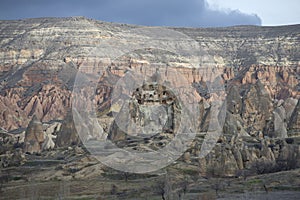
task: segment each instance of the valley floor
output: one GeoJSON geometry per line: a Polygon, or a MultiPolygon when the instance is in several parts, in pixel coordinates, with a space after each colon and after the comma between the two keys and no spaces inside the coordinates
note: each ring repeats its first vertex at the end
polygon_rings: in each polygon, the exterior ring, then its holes
{"type": "MultiPolygon", "coordinates": [[[[27,180],[17,175],[21,173],[20,171],[27,173],[22,167],[17,169],[9,169],[15,173],[11,173],[12,179],[6,182],[2,181],[0,193],[1,199],[103,199],[107,200],[112,199],[164,199],[199,199],[273,199],[299,199],[300,193],[300,169],[269,174],[247,177],[246,179],[242,178],[205,178],[198,175],[195,167],[179,162],[155,174],[142,175],[130,174],[125,174],[111,170],[106,170],[99,176],[88,178],[73,178],[42,180],[37,179],[39,173],[47,175],[47,173],[38,170],[35,172],[31,168],[30,173],[35,173],[35,179],[27,180]]],[[[46,170],[51,173],[55,173],[49,168],[46,170]]],[[[8,172],[1,171],[3,174],[8,172]]]]}

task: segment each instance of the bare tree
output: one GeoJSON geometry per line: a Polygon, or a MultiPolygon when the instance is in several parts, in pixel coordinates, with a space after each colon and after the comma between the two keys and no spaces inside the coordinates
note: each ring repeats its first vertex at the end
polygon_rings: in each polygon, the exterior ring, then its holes
{"type": "Polygon", "coordinates": [[[158,188],[157,188],[160,195],[162,199],[162,200],[166,200],[165,195],[166,194],[165,185],[166,184],[165,181],[160,181],[158,184],[158,188]]]}
{"type": "Polygon", "coordinates": [[[216,196],[219,197],[219,191],[224,188],[223,187],[222,177],[224,172],[223,167],[217,164],[211,164],[207,169],[207,177],[212,183],[211,187],[215,190],[216,196]]]}
{"type": "Polygon", "coordinates": [[[125,172],[123,173],[125,181],[126,182],[127,182],[130,174],[129,172],[125,172]]]}
{"type": "Polygon", "coordinates": [[[161,175],[162,177],[158,182],[154,189],[157,193],[161,196],[162,200],[173,199],[168,197],[170,197],[171,189],[172,188],[171,185],[172,184],[171,181],[170,177],[167,171],[166,172],[164,175],[161,175]]]}
{"type": "Polygon", "coordinates": [[[186,178],[185,176],[184,180],[183,180],[179,183],[177,193],[178,191],[178,198],[181,199],[182,197],[182,196],[186,195],[186,194],[188,190],[188,186],[189,184],[187,176],[186,178]]]}
{"type": "Polygon", "coordinates": [[[110,191],[111,195],[116,195],[117,193],[117,189],[118,189],[116,185],[112,184],[111,186],[111,190],[110,191]]]}

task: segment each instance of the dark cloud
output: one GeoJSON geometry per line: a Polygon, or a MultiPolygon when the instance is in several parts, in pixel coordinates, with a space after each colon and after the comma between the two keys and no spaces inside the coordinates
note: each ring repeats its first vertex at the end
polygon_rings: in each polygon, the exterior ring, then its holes
{"type": "Polygon", "coordinates": [[[238,25],[261,25],[261,19],[256,15],[251,15],[243,13],[237,10],[233,11],[218,11],[208,8],[207,3],[203,0],[190,0],[186,1],[180,0],[64,0],[57,1],[39,0],[1,0],[0,7],[0,19],[19,19],[24,18],[49,17],[84,16],[100,20],[125,23],[145,25],[164,26],[180,26],[203,27],[225,26],[238,25]]]}

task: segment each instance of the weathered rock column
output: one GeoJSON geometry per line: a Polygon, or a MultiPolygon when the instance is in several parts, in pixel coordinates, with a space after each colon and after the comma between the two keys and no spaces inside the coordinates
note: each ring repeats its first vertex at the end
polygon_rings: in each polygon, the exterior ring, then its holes
{"type": "Polygon", "coordinates": [[[34,115],[27,128],[25,133],[24,146],[24,152],[33,153],[40,153],[42,149],[42,145],[45,139],[44,135],[43,128],[41,121],[34,115]]]}

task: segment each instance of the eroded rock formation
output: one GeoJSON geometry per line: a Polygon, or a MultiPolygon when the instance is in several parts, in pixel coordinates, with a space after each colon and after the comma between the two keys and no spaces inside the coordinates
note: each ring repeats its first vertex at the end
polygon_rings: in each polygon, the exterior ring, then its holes
{"type": "Polygon", "coordinates": [[[24,152],[33,153],[39,153],[42,151],[42,147],[45,140],[45,138],[42,123],[38,120],[37,116],[34,115],[27,128],[25,133],[24,146],[24,152]]]}
{"type": "Polygon", "coordinates": [[[80,143],[80,139],[75,127],[75,125],[73,119],[72,112],[69,111],[62,125],[60,130],[57,134],[57,136],[55,146],[58,147],[66,147],[74,145],[78,145],[80,143]]]}
{"type": "MultiPolygon", "coordinates": [[[[222,136],[216,139],[217,143],[214,149],[207,157],[198,161],[204,174],[211,165],[223,170],[225,175],[232,176],[239,170],[257,168],[261,165],[274,167],[283,166],[287,168],[291,165],[299,167],[299,148],[296,140],[290,141],[300,135],[300,95],[299,91],[300,55],[299,47],[300,26],[270,27],[251,27],[247,26],[209,29],[167,28],[187,35],[199,45],[205,54],[200,56],[204,61],[197,65],[193,65],[195,58],[199,60],[198,55],[190,55],[186,58],[164,49],[138,49],[113,59],[103,53],[106,49],[100,44],[105,43],[115,45],[133,46],[148,38],[143,35],[137,35],[133,30],[141,27],[101,22],[79,17],[59,19],[32,19],[17,21],[0,21],[0,127],[7,132],[27,127],[23,147],[25,152],[38,153],[45,149],[51,149],[57,147],[67,147],[80,144],[82,140],[105,140],[108,134],[108,139],[124,141],[123,146],[129,144],[137,150],[150,146],[154,149],[161,148],[167,144],[178,127],[181,105],[178,96],[185,96],[185,101],[199,104],[199,114],[195,120],[197,134],[209,134],[210,121],[224,121],[220,125],[223,131],[222,136]],[[92,103],[83,105],[88,112],[95,105],[97,119],[70,112],[74,82],[78,70],[95,81],[95,91],[89,88],[80,91],[83,101],[92,103]],[[119,81],[131,71],[143,77],[153,75],[147,83],[134,88],[134,92],[130,93],[123,88],[118,88],[119,81]],[[128,135],[135,136],[142,135],[150,131],[154,133],[145,140],[128,140],[128,135]],[[72,114],[86,124],[82,130],[76,130],[72,114]],[[120,101],[121,97],[132,100],[125,109],[120,101]],[[215,107],[225,108],[224,112],[217,115],[213,112],[215,107]],[[179,88],[177,93],[172,94],[166,86],[179,88]],[[61,127],[51,120],[63,120],[61,127]],[[223,103],[215,104],[221,97],[225,99],[223,103]],[[45,129],[40,121],[50,123],[45,129]],[[121,128],[117,121],[125,122],[125,126],[121,128]],[[135,40],[123,40],[129,35],[135,40]],[[86,133],[80,139],[77,132],[86,133]],[[193,89],[187,91],[182,84],[193,89]],[[119,96],[112,95],[119,89],[119,96]],[[168,80],[163,83],[156,80],[168,80]],[[128,126],[128,122],[136,126],[128,126]],[[290,163],[296,159],[296,164],[290,163]],[[159,118],[160,113],[165,117],[159,118]]],[[[22,140],[16,142],[14,137],[5,133],[0,152],[12,160],[14,145],[22,148],[22,140]]],[[[191,149],[184,154],[184,160],[189,163],[194,161],[194,155],[199,155],[202,139],[197,137],[191,149]]],[[[170,38],[167,42],[161,41],[163,45],[195,48],[185,41],[170,38]]],[[[133,76],[125,85],[134,82],[137,76],[133,76]]],[[[16,152],[15,158],[21,158],[16,152]]]]}
{"type": "MultiPolygon", "coordinates": [[[[23,20],[19,21],[1,21],[0,48],[0,91],[0,126],[8,130],[16,129],[27,126],[32,115],[37,115],[39,119],[46,122],[55,119],[63,119],[70,106],[70,96],[76,71],[79,67],[86,72],[95,72],[98,66],[110,66],[111,73],[118,76],[124,75],[127,67],[135,68],[140,67],[142,73],[151,73],[151,70],[157,70],[152,61],[163,60],[169,66],[162,74],[171,74],[169,69],[173,67],[191,83],[205,81],[201,75],[202,71],[191,67],[188,60],[180,59],[167,52],[158,52],[153,58],[154,52],[147,50],[140,52],[140,56],[129,55],[119,60],[111,60],[102,56],[97,57],[92,49],[104,41],[115,40],[123,37],[122,32],[139,28],[134,26],[106,23],[79,17],[59,19],[52,18],[23,20]]],[[[195,40],[207,54],[212,55],[211,61],[217,65],[222,73],[224,81],[238,81],[244,85],[254,83],[259,79],[270,94],[280,100],[290,96],[294,98],[299,95],[293,87],[297,87],[298,81],[296,76],[299,72],[299,25],[282,27],[250,27],[218,28],[213,30],[213,35],[210,29],[199,29],[177,28],[172,30],[185,34],[195,40]]],[[[99,106],[106,107],[110,88],[101,84],[97,100],[99,106]]],[[[129,45],[137,41],[127,41],[129,45]]],[[[171,41],[176,45],[180,41],[171,41]]],[[[160,62],[155,66],[161,66],[160,62]]]]}
{"type": "Polygon", "coordinates": [[[289,134],[292,135],[298,135],[298,134],[300,130],[300,100],[298,100],[298,102],[290,118],[289,123],[289,134]]]}

